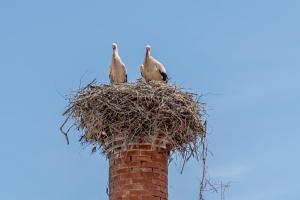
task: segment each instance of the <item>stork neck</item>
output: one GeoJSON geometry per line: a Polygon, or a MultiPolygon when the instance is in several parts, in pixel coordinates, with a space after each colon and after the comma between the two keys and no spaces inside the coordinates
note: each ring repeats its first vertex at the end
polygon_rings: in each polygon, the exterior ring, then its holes
{"type": "Polygon", "coordinates": [[[119,58],[118,50],[116,49],[114,49],[113,52],[112,59],[114,60],[118,58],[119,58]]]}
{"type": "Polygon", "coordinates": [[[150,50],[147,50],[146,53],[145,57],[145,61],[148,61],[150,57],[150,50]]]}
{"type": "Polygon", "coordinates": [[[146,53],[146,57],[150,57],[150,50],[147,50],[146,53]]]}

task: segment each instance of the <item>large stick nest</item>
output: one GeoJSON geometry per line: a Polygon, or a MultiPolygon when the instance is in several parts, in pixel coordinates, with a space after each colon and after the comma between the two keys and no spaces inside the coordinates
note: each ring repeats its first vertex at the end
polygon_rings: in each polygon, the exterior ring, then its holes
{"type": "Polygon", "coordinates": [[[170,151],[176,150],[182,153],[186,160],[190,156],[197,154],[199,145],[205,135],[205,126],[202,119],[205,113],[203,105],[199,100],[199,96],[192,93],[182,91],[180,88],[156,81],[148,83],[140,82],[134,83],[129,83],[117,85],[107,85],[105,84],[97,85],[93,83],[73,93],[69,99],[69,106],[65,112],[66,120],[62,127],[66,125],[67,122],[71,122],[71,125],[81,130],[81,142],[93,144],[96,151],[96,147],[101,148],[105,153],[109,154],[108,141],[113,141],[117,138],[123,138],[123,144],[127,144],[142,138],[154,141],[159,137],[165,140],[170,151]]]}

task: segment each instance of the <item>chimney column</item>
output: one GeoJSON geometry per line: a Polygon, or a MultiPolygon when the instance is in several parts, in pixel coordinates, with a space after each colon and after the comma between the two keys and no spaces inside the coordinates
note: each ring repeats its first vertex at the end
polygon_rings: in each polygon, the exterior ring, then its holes
{"type": "Polygon", "coordinates": [[[126,149],[122,148],[112,151],[109,156],[109,200],[168,200],[168,164],[169,152],[166,147],[162,145],[160,146],[155,145],[154,148],[152,144],[140,142],[142,143],[128,145],[126,149]]]}

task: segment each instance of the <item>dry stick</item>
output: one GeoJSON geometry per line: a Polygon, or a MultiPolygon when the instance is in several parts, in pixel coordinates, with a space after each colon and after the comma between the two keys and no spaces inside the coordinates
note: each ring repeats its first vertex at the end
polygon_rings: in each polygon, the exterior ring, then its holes
{"type": "Polygon", "coordinates": [[[204,200],[204,194],[206,186],[207,178],[206,180],[207,166],[207,162],[206,164],[207,158],[207,151],[208,147],[207,146],[206,133],[207,129],[206,124],[206,120],[204,123],[204,133],[201,139],[202,149],[202,165],[203,163],[202,170],[202,176],[200,184],[199,200],[204,200]]]}
{"type": "Polygon", "coordinates": [[[61,132],[65,137],[67,144],[68,145],[69,145],[68,132],[70,130],[70,126],[66,133],[63,129],[63,128],[68,121],[71,116],[72,115],[68,115],[68,116],[65,120],[63,124],[61,125],[60,130],[61,132]]]}
{"type": "Polygon", "coordinates": [[[203,163],[202,172],[202,176],[200,184],[200,187],[199,200],[204,200],[204,193],[206,185],[206,176],[207,166],[206,162],[207,156],[207,145],[205,136],[203,136],[202,145],[202,165],[203,163]]]}

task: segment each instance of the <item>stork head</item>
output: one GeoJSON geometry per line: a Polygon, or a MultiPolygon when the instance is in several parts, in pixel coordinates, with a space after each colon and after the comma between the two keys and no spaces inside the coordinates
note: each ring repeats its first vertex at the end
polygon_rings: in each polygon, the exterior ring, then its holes
{"type": "Polygon", "coordinates": [[[112,49],[115,50],[117,49],[117,44],[116,43],[112,43],[112,49]]]}
{"type": "Polygon", "coordinates": [[[151,47],[150,45],[146,45],[146,54],[149,55],[150,55],[151,47]]]}

